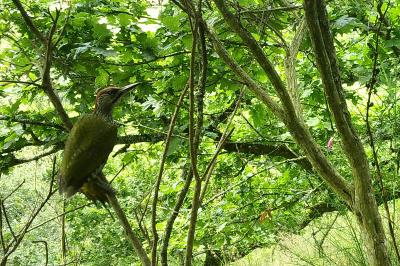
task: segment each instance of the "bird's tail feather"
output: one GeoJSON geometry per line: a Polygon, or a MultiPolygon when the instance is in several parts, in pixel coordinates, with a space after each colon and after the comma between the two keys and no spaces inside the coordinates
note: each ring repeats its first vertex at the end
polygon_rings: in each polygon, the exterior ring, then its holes
{"type": "Polygon", "coordinates": [[[59,191],[60,195],[64,195],[66,199],[70,198],[71,197],[80,190],[76,187],[72,185],[67,185],[65,181],[60,172],[58,175],[58,179],[59,191]]]}
{"type": "Polygon", "coordinates": [[[115,195],[115,191],[113,190],[111,186],[108,182],[103,173],[99,172],[101,173],[96,173],[95,175],[90,177],[86,183],[81,187],[80,191],[89,199],[95,202],[95,203],[99,201],[103,206],[104,204],[109,202],[108,200],[108,196],[113,195],[115,195]]]}

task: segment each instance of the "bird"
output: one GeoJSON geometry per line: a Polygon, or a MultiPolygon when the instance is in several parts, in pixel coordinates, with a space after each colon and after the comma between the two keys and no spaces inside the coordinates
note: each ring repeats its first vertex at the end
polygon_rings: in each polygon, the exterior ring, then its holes
{"type": "Polygon", "coordinates": [[[121,88],[113,86],[102,89],[97,92],[95,106],[93,113],[82,115],[73,126],[65,143],[64,153],[59,172],[59,190],[67,199],[79,192],[83,193],[87,198],[95,202],[99,201],[104,205],[107,201],[107,194],[116,194],[102,172],[102,170],[117,140],[117,124],[113,119],[112,113],[114,108],[127,93],[132,91],[142,82],[138,82],[121,88]]]}

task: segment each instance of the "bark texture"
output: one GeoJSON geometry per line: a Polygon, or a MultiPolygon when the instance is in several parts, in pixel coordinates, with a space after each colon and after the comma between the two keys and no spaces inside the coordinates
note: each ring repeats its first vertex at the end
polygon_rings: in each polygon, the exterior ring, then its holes
{"type": "Polygon", "coordinates": [[[358,220],[366,248],[366,252],[370,265],[391,265],[387,250],[386,239],[381,219],[375,197],[373,192],[371,174],[368,160],[362,143],[352,123],[345,99],[340,77],[332,35],[330,31],[326,9],[324,1],[309,0],[305,0],[305,13],[311,39],[315,53],[317,66],[320,73],[329,106],[334,117],[336,126],[342,142],[342,146],[351,167],[354,180],[354,198],[351,207],[358,220]]]}

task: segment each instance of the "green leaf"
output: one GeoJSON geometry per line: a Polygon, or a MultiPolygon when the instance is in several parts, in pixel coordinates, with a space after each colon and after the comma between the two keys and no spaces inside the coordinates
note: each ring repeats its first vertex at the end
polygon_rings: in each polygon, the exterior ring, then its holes
{"type": "Polygon", "coordinates": [[[121,13],[122,14],[118,14],[118,17],[120,25],[126,27],[124,26],[128,26],[131,22],[131,16],[129,14],[121,13]]]}
{"type": "Polygon", "coordinates": [[[355,28],[359,28],[366,29],[366,27],[363,23],[359,22],[357,18],[353,17],[350,17],[346,15],[344,15],[336,20],[332,25],[332,28],[337,29],[338,31],[343,33],[348,32],[354,31],[355,28]]]}
{"type": "Polygon", "coordinates": [[[186,50],[190,50],[192,46],[192,36],[188,34],[189,35],[186,35],[182,37],[182,41],[184,45],[186,50]]]}
{"type": "Polygon", "coordinates": [[[319,125],[320,121],[321,120],[317,117],[313,117],[309,118],[306,122],[306,124],[310,127],[314,127],[318,125],[319,125]]]}
{"type": "Polygon", "coordinates": [[[17,133],[14,132],[11,134],[6,138],[5,138],[3,142],[4,142],[3,149],[7,149],[8,148],[13,144],[19,139],[19,137],[17,133]]]}
{"type": "Polygon", "coordinates": [[[389,48],[394,47],[398,47],[399,49],[400,45],[400,39],[393,39],[389,40],[383,40],[384,44],[384,47],[389,48]]]}
{"type": "Polygon", "coordinates": [[[74,54],[73,59],[76,59],[78,56],[79,55],[86,52],[86,51],[90,50],[91,46],[92,46],[90,42],[86,42],[88,43],[83,43],[79,44],[80,46],[75,49],[75,53],[74,54]]]}
{"type": "Polygon", "coordinates": [[[122,160],[123,163],[126,164],[131,163],[137,160],[138,158],[137,154],[135,153],[137,152],[126,152],[123,157],[122,160]]]}
{"type": "Polygon", "coordinates": [[[167,153],[167,157],[168,156],[171,154],[172,154],[180,148],[180,139],[177,137],[172,137],[172,139],[171,139],[167,153]]]}
{"type": "Polygon", "coordinates": [[[174,77],[171,82],[171,86],[174,88],[181,88],[185,86],[188,80],[188,76],[185,74],[181,75],[177,77],[174,77]]]}
{"type": "Polygon", "coordinates": [[[161,23],[165,25],[166,27],[172,31],[178,31],[180,28],[180,24],[179,19],[178,19],[173,16],[161,16],[161,23]]]}
{"type": "Polygon", "coordinates": [[[260,103],[257,103],[252,106],[250,114],[253,122],[254,124],[254,126],[258,127],[264,124],[266,120],[266,112],[265,105],[264,105],[260,103]]]}
{"type": "Polygon", "coordinates": [[[112,35],[109,29],[107,29],[107,25],[105,24],[94,24],[93,27],[93,37],[101,40],[111,36],[112,35]]]}
{"type": "Polygon", "coordinates": [[[114,50],[108,50],[96,47],[92,49],[96,54],[101,55],[107,57],[113,57],[118,55],[116,51],[114,50]]]}
{"type": "Polygon", "coordinates": [[[98,73],[96,77],[95,82],[96,86],[100,87],[104,87],[108,84],[109,78],[109,74],[105,71],[101,69],[97,71],[99,72],[98,73]]]}
{"type": "Polygon", "coordinates": [[[18,99],[12,104],[11,105],[9,111],[11,113],[15,113],[18,109],[20,105],[22,100],[21,99],[20,97],[19,99],[18,99]]]}
{"type": "Polygon", "coordinates": [[[85,21],[87,20],[90,15],[88,13],[80,12],[82,13],[78,13],[73,16],[72,17],[70,21],[71,25],[75,28],[81,28],[85,25],[85,21]]]}

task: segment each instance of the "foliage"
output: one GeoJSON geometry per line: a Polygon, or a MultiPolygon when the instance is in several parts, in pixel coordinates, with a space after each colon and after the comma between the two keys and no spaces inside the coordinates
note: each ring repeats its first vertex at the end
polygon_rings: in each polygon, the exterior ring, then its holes
{"type": "MultiPolygon", "coordinates": [[[[114,113],[114,117],[121,125],[119,131],[120,139],[104,171],[109,179],[117,175],[112,184],[135,232],[139,235],[146,250],[151,251],[151,211],[152,190],[158,172],[168,126],[180,94],[188,82],[192,36],[188,15],[171,1],[157,5],[151,1],[74,0],[70,2],[22,1],[38,30],[47,34],[58,11],[57,30],[54,36],[51,73],[52,83],[68,115],[74,122],[80,114],[91,112],[96,90],[112,84],[121,86],[138,81],[150,81],[122,102],[114,113]]],[[[226,127],[235,128],[219,156],[197,220],[193,260],[200,264],[210,249],[224,261],[231,261],[244,256],[256,248],[275,244],[282,233],[296,233],[325,212],[346,210],[346,206],[328,187],[312,169],[286,128],[259,99],[245,89],[243,83],[215,53],[207,40],[207,81],[204,99],[204,118],[198,160],[199,173],[204,172],[226,127]]],[[[45,47],[29,29],[12,1],[3,1],[1,5],[0,30],[0,199],[14,231],[18,232],[20,224],[29,218],[32,211],[46,195],[50,181],[53,155],[59,161],[68,132],[64,127],[63,122],[41,85],[45,47]],[[22,181],[26,181],[8,199],[4,200],[22,181]]],[[[343,85],[354,125],[365,145],[373,170],[375,166],[365,122],[367,109],[388,195],[376,194],[379,203],[383,197],[394,199],[400,195],[398,177],[400,153],[398,135],[400,119],[397,106],[400,66],[399,7],[392,3],[384,3],[386,25],[379,24],[379,9],[363,1],[329,1],[329,13],[343,85]],[[374,67],[378,73],[370,104],[366,106],[374,67]],[[379,59],[378,66],[374,61],[376,53],[379,59]]],[[[40,213],[33,226],[38,225],[53,217],[57,218],[29,232],[9,261],[16,265],[43,265],[44,257],[39,244],[31,245],[31,241],[44,240],[48,243],[50,265],[72,262],[82,265],[126,265],[139,262],[115,221],[104,208],[92,204],[78,210],[74,209],[89,202],[80,195],[66,202],[66,217],[67,253],[63,260],[60,250],[61,220],[59,216],[63,211],[63,199],[56,193],[40,213]]],[[[341,143],[328,107],[309,38],[305,37],[296,58],[299,93],[304,119],[313,136],[331,162],[346,179],[351,180],[351,170],[341,149],[341,143]],[[324,148],[330,137],[334,138],[333,151],[324,148]]],[[[227,1],[246,29],[252,33],[282,76],[285,70],[285,46],[293,39],[303,15],[300,1],[291,1],[291,8],[280,9],[287,1],[242,1],[227,1]]],[[[157,214],[157,228],[162,242],[165,227],[187,178],[189,150],[189,100],[186,96],[180,110],[169,150],[160,190],[157,214]]],[[[223,21],[214,4],[204,1],[203,16],[216,30],[225,47],[238,63],[277,100],[268,78],[239,39],[223,21]]],[[[183,260],[193,194],[192,186],[175,221],[169,246],[170,263],[181,264],[183,260]]],[[[5,244],[13,238],[12,233],[0,216],[5,244]]],[[[380,191],[379,181],[374,180],[375,191],[380,191]]]]}

